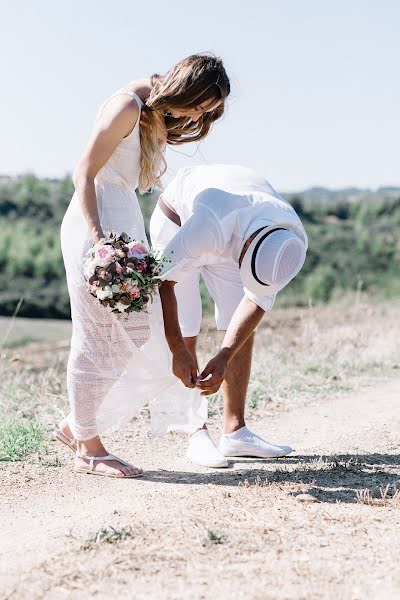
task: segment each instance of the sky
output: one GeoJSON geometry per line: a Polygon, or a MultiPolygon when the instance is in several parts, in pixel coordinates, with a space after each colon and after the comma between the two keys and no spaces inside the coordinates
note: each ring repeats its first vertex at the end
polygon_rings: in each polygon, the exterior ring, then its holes
{"type": "Polygon", "coordinates": [[[198,145],[188,144],[168,151],[168,181],[180,166],[214,162],[242,164],[255,168],[280,190],[293,191],[313,186],[341,187],[354,186],[375,188],[386,185],[400,185],[400,35],[400,2],[396,0],[185,0],[151,0],[0,0],[1,17],[0,34],[1,101],[0,120],[0,174],[17,174],[30,171],[40,176],[57,177],[72,172],[89,138],[97,110],[104,99],[126,83],[155,72],[162,73],[185,56],[199,51],[210,51],[221,56],[231,81],[232,91],[223,119],[215,125],[210,135],[198,145]]]}

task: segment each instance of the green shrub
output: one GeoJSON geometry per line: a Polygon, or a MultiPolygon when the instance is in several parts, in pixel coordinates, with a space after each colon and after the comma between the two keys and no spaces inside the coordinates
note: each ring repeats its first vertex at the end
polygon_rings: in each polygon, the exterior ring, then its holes
{"type": "Polygon", "coordinates": [[[32,453],[47,453],[47,448],[44,439],[44,434],[42,426],[36,418],[19,416],[0,424],[0,461],[9,461],[13,462],[22,460],[32,453]]]}
{"type": "MultiPolygon", "coordinates": [[[[309,298],[316,302],[327,302],[335,290],[355,290],[361,280],[363,289],[386,297],[399,293],[400,267],[400,194],[395,197],[393,191],[382,190],[375,193],[366,193],[357,200],[357,190],[332,191],[321,189],[314,189],[288,197],[305,225],[309,240],[309,249],[304,267],[300,273],[279,295],[279,303],[286,306],[306,304],[309,298]]],[[[20,298],[24,298],[19,315],[52,318],[68,318],[70,313],[59,235],[60,223],[74,191],[70,176],[62,179],[39,179],[30,173],[16,178],[0,177],[0,315],[12,315],[20,298]]],[[[138,196],[147,234],[151,215],[158,198],[158,192],[138,196]]],[[[201,293],[204,313],[213,313],[213,303],[202,282],[201,293]]]]}
{"type": "Polygon", "coordinates": [[[335,273],[332,267],[328,265],[319,265],[310,275],[307,279],[306,286],[306,290],[309,297],[316,302],[328,302],[331,297],[333,290],[335,287],[335,273]]]}

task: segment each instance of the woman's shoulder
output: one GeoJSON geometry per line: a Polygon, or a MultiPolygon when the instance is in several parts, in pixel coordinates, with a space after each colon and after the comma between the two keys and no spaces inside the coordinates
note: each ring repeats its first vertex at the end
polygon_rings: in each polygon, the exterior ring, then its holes
{"type": "Polygon", "coordinates": [[[130,92],[134,93],[144,104],[150,94],[152,88],[150,79],[139,79],[131,82],[120,91],[130,92]]]}
{"type": "Polygon", "coordinates": [[[104,117],[112,119],[120,115],[124,118],[137,120],[140,111],[151,90],[149,80],[136,80],[117,90],[103,102],[97,117],[104,117]]]}
{"type": "Polygon", "coordinates": [[[106,122],[112,122],[116,120],[121,121],[125,121],[134,125],[139,117],[140,109],[141,108],[137,99],[125,91],[121,89],[110,96],[103,102],[97,115],[97,121],[106,122]]]}

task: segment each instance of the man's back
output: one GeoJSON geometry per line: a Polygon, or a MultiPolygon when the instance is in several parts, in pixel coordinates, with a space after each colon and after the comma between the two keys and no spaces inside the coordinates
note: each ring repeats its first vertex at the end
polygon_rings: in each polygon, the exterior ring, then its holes
{"type": "Polygon", "coordinates": [[[241,195],[264,194],[284,202],[283,198],[276,192],[268,181],[252,169],[238,165],[215,164],[217,165],[202,165],[194,167],[186,167],[179,170],[176,176],[163,193],[163,199],[177,212],[183,223],[189,218],[193,211],[193,205],[196,199],[205,189],[217,189],[235,195],[241,195]]]}
{"type": "Polygon", "coordinates": [[[193,226],[185,232],[187,248],[191,247],[193,257],[203,248],[211,250],[210,241],[211,237],[217,254],[222,254],[224,245],[231,245],[230,252],[236,254],[235,246],[256,230],[266,226],[276,224],[294,231],[306,242],[307,237],[299,218],[292,206],[276,192],[268,181],[253,170],[239,165],[216,164],[182,168],[162,194],[162,200],[176,212],[182,225],[190,220],[193,226]],[[233,243],[233,235],[236,239],[236,244],[233,243]]]}

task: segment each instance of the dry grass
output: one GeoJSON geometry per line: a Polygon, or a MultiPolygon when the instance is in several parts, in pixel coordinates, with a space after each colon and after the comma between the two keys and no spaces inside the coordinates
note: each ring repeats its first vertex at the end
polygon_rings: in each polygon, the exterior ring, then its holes
{"type": "MultiPolygon", "coordinates": [[[[278,434],[295,431],[302,416],[301,437],[310,424],[309,446],[288,458],[276,460],[240,459],[231,462],[230,468],[213,472],[191,466],[184,458],[185,440],[176,434],[159,440],[149,440],[147,415],[113,437],[111,450],[145,468],[145,476],[139,480],[119,481],[73,474],[71,467],[72,455],[62,448],[46,454],[25,454],[21,463],[2,462],[0,494],[4,497],[0,525],[4,530],[3,574],[7,579],[6,596],[11,599],[106,597],[181,600],[237,597],[255,600],[320,600],[398,597],[400,587],[395,561],[400,550],[396,526],[400,507],[399,486],[400,473],[397,432],[400,414],[381,415],[375,409],[375,391],[384,379],[399,374],[400,338],[397,331],[400,302],[381,304],[350,299],[333,306],[273,311],[258,332],[248,404],[250,420],[263,432],[274,422],[278,434]],[[371,411],[359,416],[356,400],[350,420],[348,398],[357,397],[363,407],[367,396],[371,411]],[[338,410],[334,433],[328,427],[338,410]],[[327,434],[330,442],[321,450],[327,434]]],[[[0,419],[34,419],[46,435],[67,408],[65,374],[68,346],[64,330],[44,343],[20,345],[17,336],[1,356],[0,419]]],[[[206,327],[199,344],[202,363],[217,350],[219,335],[206,327]]],[[[215,417],[222,411],[219,395],[210,403],[215,417]]],[[[211,432],[219,431],[220,418],[211,419],[211,432]]],[[[21,336],[33,338],[27,321],[21,336]]],[[[385,406],[393,409],[392,399],[385,406]]]]}
{"type": "MultiPolygon", "coordinates": [[[[257,334],[252,373],[247,406],[250,412],[258,411],[267,415],[290,409],[292,405],[301,406],[338,393],[351,391],[370,384],[379,377],[397,374],[399,369],[400,339],[396,330],[400,303],[375,304],[371,301],[361,301],[357,295],[357,302],[350,296],[337,305],[273,311],[262,323],[257,334]]],[[[68,323],[50,321],[47,343],[19,345],[25,339],[37,338],[46,339],[46,322],[24,319],[22,324],[17,319],[10,330],[8,321],[3,318],[0,322],[0,338],[6,332],[14,347],[4,349],[0,358],[2,377],[0,384],[0,418],[7,419],[23,411],[27,417],[38,419],[48,430],[68,409],[65,379],[65,372],[69,341],[63,337],[70,332],[68,323]]],[[[204,329],[199,340],[200,364],[204,364],[218,349],[222,335],[214,331],[210,322],[204,329]]],[[[217,394],[209,402],[210,417],[222,415],[222,396],[217,394]]]]}
{"type": "MultiPolygon", "coordinates": [[[[295,396],[298,405],[330,396],[335,393],[348,392],[372,383],[376,378],[398,374],[400,367],[400,337],[398,333],[398,318],[400,302],[377,304],[367,300],[355,302],[355,298],[348,297],[339,304],[317,307],[273,311],[262,323],[256,338],[252,376],[248,396],[248,407],[272,414],[290,404],[295,396]]],[[[221,334],[215,335],[210,326],[202,335],[199,344],[202,361],[217,350],[221,334]]],[[[221,415],[222,399],[218,393],[211,401],[211,414],[221,415]]]]}
{"type": "Polygon", "coordinates": [[[122,526],[124,527],[105,526],[94,532],[91,532],[83,544],[81,549],[88,550],[100,544],[115,544],[133,537],[133,532],[131,527],[122,526]]]}
{"type": "Polygon", "coordinates": [[[400,505],[400,491],[397,483],[393,484],[387,484],[384,488],[380,487],[376,490],[371,490],[367,488],[355,491],[358,504],[365,504],[369,506],[386,506],[391,503],[400,505]]]}

